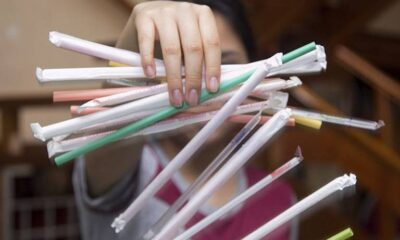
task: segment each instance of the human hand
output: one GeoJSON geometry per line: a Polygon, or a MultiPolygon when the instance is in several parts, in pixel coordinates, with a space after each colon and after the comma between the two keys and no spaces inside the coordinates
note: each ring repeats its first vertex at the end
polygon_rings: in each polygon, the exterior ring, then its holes
{"type": "Polygon", "coordinates": [[[201,91],[203,66],[204,61],[205,79],[206,89],[211,92],[218,91],[220,79],[221,51],[217,27],[212,10],[207,6],[194,4],[186,2],[154,1],[149,2],[144,2],[136,5],[133,11],[138,35],[139,47],[143,69],[147,77],[154,78],[156,75],[154,59],[154,44],[155,40],[159,40],[161,45],[167,77],[169,95],[171,104],[177,107],[182,106],[184,99],[189,105],[193,106],[198,104],[201,91]],[[181,71],[182,59],[184,60],[185,72],[185,96],[183,96],[183,87],[181,71]]]}

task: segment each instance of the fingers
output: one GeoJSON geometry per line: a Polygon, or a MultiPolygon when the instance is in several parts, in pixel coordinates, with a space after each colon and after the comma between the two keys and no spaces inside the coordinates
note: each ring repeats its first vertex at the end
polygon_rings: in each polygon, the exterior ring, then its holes
{"type": "Polygon", "coordinates": [[[171,105],[178,107],[183,105],[184,98],[189,105],[193,106],[198,104],[201,91],[203,72],[205,72],[206,89],[211,92],[217,92],[219,88],[221,56],[220,44],[217,27],[213,13],[209,7],[183,2],[179,3],[166,1],[161,2],[155,1],[142,3],[136,6],[134,11],[137,15],[136,20],[141,58],[142,65],[147,77],[155,77],[156,73],[154,59],[154,43],[156,36],[160,41],[165,65],[171,105]],[[183,91],[182,82],[182,55],[184,56],[185,74],[185,91],[183,91]]]}
{"type": "Polygon", "coordinates": [[[157,28],[160,40],[166,71],[171,104],[176,107],[182,106],[183,102],[183,95],[181,75],[181,60],[182,56],[178,29],[173,14],[169,9],[165,9],[160,16],[155,17],[156,28],[157,28]]]}
{"type": "Polygon", "coordinates": [[[199,24],[202,42],[204,50],[205,69],[206,75],[206,85],[207,89],[211,92],[217,92],[219,88],[221,69],[220,71],[221,61],[221,53],[220,42],[216,22],[213,14],[211,9],[207,6],[200,6],[197,8],[199,19],[199,24]]]}
{"type": "Polygon", "coordinates": [[[139,14],[136,19],[136,26],[138,34],[139,47],[141,58],[141,62],[143,70],[147,77],[152,78],[156,77],[156,72],[154,60],[154,50],[155,32],[155,28],[154,23],[151,17],[146,14],[139,14]]]}
{"type": "Polygon", "coordinates": [[[203,51],[201,36],[196,15],[194,13],[192,5],[187,3],[182,3],[180,7],[181,10],[179,15],[177,16],[177,20],[184,57],[185,73],[185,97],[186,101],[190,106],[194,106],[198,105],[201,91],[202,79],[203,51]]]}

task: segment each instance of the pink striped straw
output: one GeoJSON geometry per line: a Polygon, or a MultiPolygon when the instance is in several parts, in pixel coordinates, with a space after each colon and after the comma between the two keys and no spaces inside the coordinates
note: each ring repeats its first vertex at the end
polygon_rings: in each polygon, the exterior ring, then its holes
{"type": "Polygon", "coordinates": [[[53,102],[59,102],[80,101],[85,101],[90,100],[101,97],[117,94],[123,92],[131,91],[132,90],[144,88],[145,87],[124,87],[122,88],[110,88],[98,89],[80,90],[58,91],[54,91],[53,94],[53,102]]]}

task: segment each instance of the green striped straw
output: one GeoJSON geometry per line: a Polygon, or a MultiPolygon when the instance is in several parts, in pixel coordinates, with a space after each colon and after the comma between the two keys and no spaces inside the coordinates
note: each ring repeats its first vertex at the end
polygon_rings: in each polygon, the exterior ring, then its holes
{"type": "Polygon", "coordinates": [[[345,240],[353,236],[353,230],[352,232],[351,228],[348,228],[344,230],[327,239],[328,240],[345,240]]]}
{"type": "MultiPolygon", "coordinates": [[[[185,110],[190,107],[185,103],[182,107],[178,108],[172,107],[168,107],[155,114],[151,115],[131,124],[124,127],[106,136],[63,154],[55,158],[55,162],[58,167],[80,156],[95,150],[112,142],[117,141],[137,132],[159,121],[167,118],[177,113],[185,110]]],[[[254,69],[230,80],[221,83],[219,91],[216,93],[210,93],[204,89],[201,94],[200,102],[203,102],[230,90],[246,81],[253,73],[256,70],[254,69]]],[[[290,61],[304,54],[316,49],[316,44],[313,42],[286,54],[282,58],[282,62],[285,63],[290,61]]]]}
{"type": "Polygon", "coordinates": [[[303,55],[316,49],[316,45],[315,42],[312,42],[310,43],[292,51],[283,55],[282,58],[282,63],[286,63],[303,55]]]}

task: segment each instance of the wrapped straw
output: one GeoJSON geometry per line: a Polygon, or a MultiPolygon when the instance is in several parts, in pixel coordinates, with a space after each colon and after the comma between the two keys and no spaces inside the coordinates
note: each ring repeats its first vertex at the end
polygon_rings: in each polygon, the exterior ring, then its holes
{"type": "Polygon", "coordinates": [[[216,211],[212,213],[191,227],[176,238],[175,240],[182,240],[189,239],[199,232],[237,207],[251,197],[267,186],[275,180],[290,170],[298,165],[303,159],[299,146],[296,151],[295,156],[290,160],[267,176],[262,179],[245,191],[238,196],[227,203],[216,211]]]}
{"type": "Polygon", "coordinates": [[[204,185],[174,217],[171,221],[167,223],[159,234],[157,234],[154,240],[170,239],[174,239],[178,233],[179,229],[187,223],[197,211],[201,205],[209,199],[216,190],[220,187],[232,176],[267,142],[286,124],[291,114],[291,109],[285,109],[278,112],[254,134],[250,138],[218,172],[204,185]]]}
{"type": "Polygon", "coordinates": [[[335,192],[340,191],[347,187],[354,185],[356,182],[356,176],[353,174],[346,175],[346,174],[341,177],[336,178],[321,188],[288,209],[253,232],[244,238],[244,240],[258,240],[263,238],[277,228],[283,224],[289,221],[293,218],[335,192]]]}

